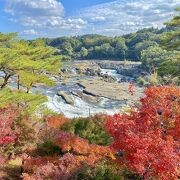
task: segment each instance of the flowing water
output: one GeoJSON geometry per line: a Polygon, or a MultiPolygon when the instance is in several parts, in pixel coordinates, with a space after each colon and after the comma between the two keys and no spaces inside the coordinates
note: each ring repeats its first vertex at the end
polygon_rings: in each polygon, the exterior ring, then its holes
{"type": "MultiPolygon", "coordinates": [[[[38,91],[42,94],[47,96],[48,100],[46,104],[48,108],[55,112],[64,114],[65,116],[69,118],[82,117],[87,117],[91,115],[102,113],[107,113],[105,114],[113,115],[114,113],[118,113],[122,107],[127,103],[123,101],[118,101],[112,100],[102,97],[98,98],[98,103],[88,103],[81,99],[81,98],[71,94],[71,92],[76,91],[83,91],[83,88],[74,83],[74,82],[77,78],[79,79],[86,78],[84,79],[93,78],[95,77],[84,76],[84,77],[71,78],[68,84],[64,85],[63,85],[60,80],[56,80],[56,86],[50,88],[48,87],[37,87],[32,89],[32,92],[38,91]],[[71,96],[74,102],[74,105],[67,104],[62,98],[56,94],[60,91],[64,91],[71,96]]],[[[117,82],[119,82],[123,76],[119,74],[118,74],[116,70],[108,69],[101,69],[101,74],[109,74],[107,75],[114,77],[112,78],[116,78],[117,82]]],[[[12,88],[16,88],[16,83],[14,83],[16,77],[12,77],[15,79],[10,84],[11,89],[12,88]]]]}
{"type": "MultiPolygon", "coordinates": [[[[77,91],[75,90],[83,91],[83,88],[73,83],[74,79],[71,79],[69,83],[66,85],[62,85],[61,83],[57,83],[56,87],[50,88],[46,88],[41,89],[43,94],[45,94],[48,98],[48,102],[46,103],[47,107],[55,112],[59,113],[63,113],[66,117],[72,118],[77,117],[87,117],[90,115],[92,115],[100,113],[105,113],[111,115],[115,114],[113,113],[118,113],[123,106],[124,106],[126,102],[122,101],[116,101],[112,100],[102,97],[100,97],[98,103],[88,103],[81,99],[81,98],[71,94],[72,91],[77,91]],[[57,95],[57,92],[62,90],[66,91],[72,98],[74,102],[74,105],[67,104],[61,97],[57,95]]],[[[116,78],[118,82],[122,77],[122,75],[118,74],[116,70],[106,69],[101,69],[101,73],[103,74],[107,74],[115,78],[116,78]]],[[[83,78],[92,78],[94,77],[90,77],[86,76],[88,77],[80,77],[83,78]]]]}

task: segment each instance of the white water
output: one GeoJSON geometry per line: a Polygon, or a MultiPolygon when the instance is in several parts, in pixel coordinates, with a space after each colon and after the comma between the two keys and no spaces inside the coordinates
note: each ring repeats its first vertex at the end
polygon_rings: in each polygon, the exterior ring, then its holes
{"type": "MultiPolygon", "coordinates": [[[[66,86],[62,86],[61,84],[57,84],[57,86],[53,88],[47,90],[43,89],[43,94],[47,95],[48,98],[48,102],[46,103],[47,107],[55,112],[64,114],[65,116],[69,118],[82,117],[87,117],[90,115],[98,114],[101,113],[105,113],[111,115],[112,115],[121,111],[120,110],[125,104],[125,102],[119,101],[113,101],[106,98],[100,97],[99,102],[95,104],[91,104],[84,101],[80,98],[76,96],[69,93],[72,98],[74,101],[74,105],[70,105],[65,102],[62,98],[56,95],[58,91],[63,90],[67,92],[71,92],[74,90],[82,90],[82,88],[78,87],[79,86],[73,84],[73,79],[72,82],[66,86]]],[[[103,74],[107,74],[110,76],[114,77],[118,80],[117,81],[121,79],[122,75],[118,74],[116,70],[106,69],[101,69],[101,73],[103,74]]],[[[85,78],[90,78],[88,77],[82,77],[85,78]]]]}
{"type": "Polygon", "coordinates": [[[52,98],[53,97],[48,97],[48,101],[47,104],[48,108],[49,108],[55,112],[59,113],[63,113],[66,117],[70,118],[81,117],[87,117],[90,115],[98,114],[100,113],[104,113],[112,115],[115,113],[118,113],[120,110],[120,105],[118,108],[117,106],[115,107],[112,106],[108,108],[108,107],[103,106],[104,103],[105,105],[107,101],[106,99],[102,99],[102,100],[99,104],[93,105],[94,104],[89,104],[81,99],[81,98],[71,95],[74,101],[74,105],[70,105],[64,102],[61,98],[56,95],[52,98]]]}
{"type": "Polygon", "coordinates": [[[124,76],[120,74],[117,73],[117,70],[109,69],[101,69],[101,73],[102,75],[106,75],[107,73],[107,75],[112,77],[116,79],[117,82],[119,82],[124,78],[129,81],[133,81],[133,78],[128,76],[124,76]]]}

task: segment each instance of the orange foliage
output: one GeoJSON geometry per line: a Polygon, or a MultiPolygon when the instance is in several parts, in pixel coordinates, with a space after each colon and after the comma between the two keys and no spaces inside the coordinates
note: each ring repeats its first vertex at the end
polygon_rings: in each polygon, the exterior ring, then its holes
{"type": "Polygon", "coordinates": [[[60,148],[63,152],[67,152],[67,151],[71,152],[76,155],[88,156],[87,157],[87,159],[92,160],[92,161],[98,160],[104,157],[108,157],[112,158],[113,157],[112,153],[113,154],[112,150],[109,147],[105,146],[101,146],[94,144],[89,144],[89,141],[85,139],[78,137],[80,136],[75,136],[69,133],[65,132],[60,132],[56,138],[55,143],[56,145],[60,147],[60,148]],[[93,158],[89,158],[89,156],[92,157],[94,157],[93,158]],[[92,159],[94,158],[94,160],[92,159]]]}
{"type": "Polygon", "coordinates": [[[79,137],[66,132],[59,132],[54,139],[55,139],[55,145],[57,145],[61,150],[63,152],[66,154],[61,157],[57,156],[51,157],[38,157],[26,159],[23,166],[23,180],[27,180],[44,179],[48,178],[53,179],[57,179],[54,177],[61,177],[62,179],[69,179],[76,174],[81,169],[87,165],[93,166],[100,160],[104,158],[114,158],[113,156],[113,152],[109,147],[105,146],[101,146],[94,144],[89,144],[88,140],[79,137]],[[67,153],[68,152],[73,153],[71,154],[67,153]],[[28,173],[31,172],[33,173],[28,173]]]}
{"type": "Polygon", "coordinates": [[[60,115],[62,114],[54,116],[46,117],[46,120],[49,127],[53,128],[57,128],[58,129],[64,125],[66,123],[70,121],[68,118],[64,117],[64,115],[60,115]]]}

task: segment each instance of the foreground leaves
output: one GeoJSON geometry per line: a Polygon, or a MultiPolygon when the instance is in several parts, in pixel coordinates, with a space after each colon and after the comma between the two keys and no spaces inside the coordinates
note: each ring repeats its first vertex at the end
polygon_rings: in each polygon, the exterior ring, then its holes
{"type": "Polygon", "coordinates": [[[107,122],[105,126],[107,130],[112,136],[114,138],[114,142],[111,147],[116,151],[118,155],[117,159],[119,163],[124,164],[133,171],[143,176],[147,179],[151,177],[158,179],[162,179],[166,180],[173,179],[178,179],[179,172],[179,168],[178,164],[180,159],[178,150],[179,146],[180,130],[180,91],[179,87],[171,86],[161,86],[159,87],[150,87],[145,90],[145,97],[141,99],[142,106],[133,108],[129,115],[125,114],[119,115],[119,114],[107,117],[107,122]]]}

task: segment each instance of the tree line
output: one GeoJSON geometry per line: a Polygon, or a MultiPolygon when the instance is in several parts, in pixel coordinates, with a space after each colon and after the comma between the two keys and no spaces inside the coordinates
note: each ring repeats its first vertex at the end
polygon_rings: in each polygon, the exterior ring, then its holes
{"type": "Polygon", "coordinates": [[[43,39],[47,45],[55,47],[57,50],[57,54],[64,55],[66,59],[106,59],[123,60],[127,59],[130,60],[137,61],[141,59],[141,51],[146,49],[149,47],[158,45],[160,41],[160,36],[165,32],[170,30],[172,28],[166,28],[160,29],[151,28],[147,29],[140,30],[135,33],[133,33],[121,36],[111,37],[95,34],[91,34],[79,36],[71,37],[61,37],[52,39],[48,38],[43,38],[43,39]]]}

